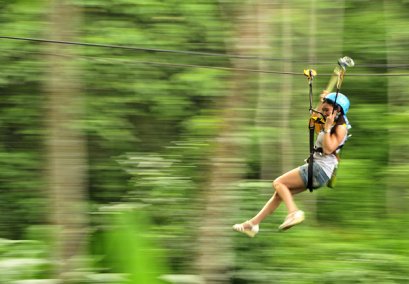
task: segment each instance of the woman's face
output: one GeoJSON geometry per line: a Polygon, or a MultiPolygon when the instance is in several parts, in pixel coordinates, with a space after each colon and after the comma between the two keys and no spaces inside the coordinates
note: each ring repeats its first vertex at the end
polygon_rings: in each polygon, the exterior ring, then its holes
{"type": "MultiPolygon", "coordinates": [[[[331,104],[327,103],[323,103],[322,108],[322,113],[323,113],[325,117],[327,117],[332,114],[333,110],[333,106],[331,104]]],[[[335,114],[337,111],[338,110],[335,110],[335,114]]]]}

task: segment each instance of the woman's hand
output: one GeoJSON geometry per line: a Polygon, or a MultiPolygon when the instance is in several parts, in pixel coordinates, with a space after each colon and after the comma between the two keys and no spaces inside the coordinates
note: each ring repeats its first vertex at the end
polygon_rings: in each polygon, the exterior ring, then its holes
{"type": "Polygon", "coordinates": [[[335,111],[331,112],[326,118],[325,124],[324,126],[324,130],[328,132],[332,128],[332,124],[333,125],[335,120],[338,113],[336,109],[335,111]]]}

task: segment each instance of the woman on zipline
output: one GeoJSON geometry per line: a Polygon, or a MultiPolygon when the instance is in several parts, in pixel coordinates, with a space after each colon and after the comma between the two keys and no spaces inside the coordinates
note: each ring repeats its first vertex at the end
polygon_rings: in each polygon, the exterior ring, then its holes
{"type": "MultiPolygon", "coordinates": [[[[313,177],[312,188],[317,189],[326,185],[330,180],[332,175],[338,164],[338,160],[337,153],[347,139],[349,124],[346,115],[350,107],[350,103],[347,97],[340,93],[329,93],[324,91],[320,97],[320,104],[316,111],[325,117],[325,122],[322,122],[314,147],[313,166],[313,177]]],[[[259,225],[265,218],[276,210],[283,200],[287,208],[288,214],[284,221],[279,227],[280,230],[285,230],[304,221],[304,212],[298,208],[293,199],[293,195],[300,193],[306,190],[308,185],[308,164],[305,164],[284,174],[273,181],[274,194],[261,210],[252,218],[240,224],[235,224],[232,228],[236,231],[247,234],[248,236],[253,237],[259,232],[259,225]]]]}

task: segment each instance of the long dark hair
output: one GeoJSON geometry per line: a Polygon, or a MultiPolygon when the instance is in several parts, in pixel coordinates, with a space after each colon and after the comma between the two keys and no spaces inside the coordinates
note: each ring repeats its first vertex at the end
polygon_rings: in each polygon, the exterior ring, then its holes
{"type": "Polygon", "coordinates": [[[336,121],[335,120],[335,125],[342,125],[346,124],[346,121],[343,114],[341,113],[340,113],[336,121]]]}

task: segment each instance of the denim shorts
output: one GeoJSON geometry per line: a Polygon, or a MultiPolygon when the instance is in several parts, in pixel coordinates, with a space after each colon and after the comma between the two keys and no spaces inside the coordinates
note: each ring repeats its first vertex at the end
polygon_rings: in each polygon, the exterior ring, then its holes
{"type": "MultiPolygon", "coordinates": [[[[330,179],[323,170],[318,164],[314,163],[313,166],[313,188],[316,189],[322,187],[326,185],[330,179]]],[[[308,183],[308,164],[305,164],[301,166],[300,165],[299,169],[301,177],[304,182],[305,187],[307,187],[308,183]]]]}

